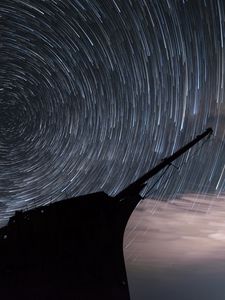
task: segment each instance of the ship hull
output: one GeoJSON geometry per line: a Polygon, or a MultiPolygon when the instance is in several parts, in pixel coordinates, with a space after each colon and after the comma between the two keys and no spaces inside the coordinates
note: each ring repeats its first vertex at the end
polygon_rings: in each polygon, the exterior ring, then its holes
{"type": "Polygon", "coordinates": [[[39,300],[50,299],[60,300],[71,299],[107,299],[112,300],[117,299],[130,300],[123,251],[123,244],[124,224],[121,220],[120,211],[115,200],[104,193],[97,193],[62,201],[25,212],[20,212],[11,218],[8,225],[0,230],[0,253],[2,260],[0,267],[0,293],[5,300],[12,299],[35,299],[39,300]]]}

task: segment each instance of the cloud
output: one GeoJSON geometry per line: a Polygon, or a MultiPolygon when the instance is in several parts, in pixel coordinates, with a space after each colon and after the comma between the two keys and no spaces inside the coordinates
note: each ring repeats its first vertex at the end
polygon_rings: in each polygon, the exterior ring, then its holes
{"type": "Polygon", "coordinates": [[[225,196],[206,195],[194,194],[183,194],[178,198],[165,202],[150,199],[142,201],[129,220],[126,231],[124,242],[124,250],[128,277],[131,293],[131,297],[144,300],[151,299],[159,300],[164,299],[213,299],[213,293],[217,293],[216,299],[223,299],[225,292],[225,287],[222,283],[225,275],[225,196]],[[184,298],[181,294],[185,292],[184,298]]]}

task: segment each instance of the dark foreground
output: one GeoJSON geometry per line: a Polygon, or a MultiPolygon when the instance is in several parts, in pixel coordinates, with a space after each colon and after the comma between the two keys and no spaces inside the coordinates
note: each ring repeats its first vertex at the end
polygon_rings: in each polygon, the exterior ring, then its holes
{"type": "Polygon", "coordinates": [[[59,300],[68,299],[129,299],[129,293],[123,253],[123,236],[127,218],[122,215],[123,206],[113,198],[101,192],[66,200],[24,212],[17,212],[9,221],[8,226],[0,229],[0,254],[1,258],[0,269],[0,294],[2,299],[44,300],[49,299],[59,300]]]}

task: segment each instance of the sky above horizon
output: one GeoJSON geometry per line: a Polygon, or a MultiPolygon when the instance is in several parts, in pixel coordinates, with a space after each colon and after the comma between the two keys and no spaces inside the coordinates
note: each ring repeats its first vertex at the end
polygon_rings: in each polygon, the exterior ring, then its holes
{"type": "MultiPolygon", "coordinates": [[[[70,197],[102,190],[110,195],[114,195],[185,144],[209,127],[213,127],[214,135],[207,143],[201,143],[173,164],[165,175],[160,174],[149,182],[147,190],[154,186],[149,197],[161,207],[162,203],[170,203],[163,210],[163,216],[157,214],[153,216],[158,228],[158,238],[154,236],[157,247],[161,247],[159,239],[167,240],[167,234],[161,227],[161,221],[166,220],[171,236],[186,236],[191,227],[178,228],[171,225],[166,215],[180,219],[178,215],[190,218],[196,218],[194,210],[186,215],[183,211],[176,214],[171,208],[171,201],[177,201],[192,195],[190,202],[203,201],[205,209],[201,216],[211,214],[211,206],[208,197],[222,203],[225,190],[225,113],[224,89],[225,85],[224,69],[225,63],[225,9],[223,0],[180,0],[103,0],[5,0],[0,3],[0,176],[0,226],[4,225],[15,210],[31,208],[70,197]]],[[[167,265],[168,260],[175,259],[189,239],[183,241],[170,248],[171,257],[161,256],[158,250],[156,259],[167,265]]],[[[221,242],[223,247],[223,236],[219,228],[207,238],[210,245],[221,242]]],[[[200,217],[194,220],[197,239],[201,239],[201,227],[204,222],[200,217]]],[[[146,225],[146,240],[151,237],[151,225],[146,225]]],[[[144,252],[147,261],[152,262],[155,252],[151,248],[151,258],[144,252]]],[[[145,299],[141,292],[143,286],[139,286],[138,300],[145,299]]],[[[190,258],[200,263],[204,250],[201,255],[190,258]]],[[[147,278],[148,274],[140,268],[142,277],[147,278]]],[[[218,288],[218,299],[225,292],[218,288]]],[[[140,250],[134,242],[133,246],[137,254],[140,250]]],[[[187,262],[181,261],[181,265],[184,271],[187,262]]],[[[219,286],[223,277],[217,274],[219,286]]],[[[148,293],[148,280],[143,291],[148,293]]],[[[196,240],[191,233],[191,243],[196,240]]],[[[150,211],[146,207],[144,214],[150,211]]],[[[215,257],[220,257],[216,250],[215,257]]],[[[218,221],[223,224],[221,216],[218,221]]],[[[187,263],[188,268],[193,261],[187,263]]],[[[218,217],[212,214],[211,218],[218,217]]]]}

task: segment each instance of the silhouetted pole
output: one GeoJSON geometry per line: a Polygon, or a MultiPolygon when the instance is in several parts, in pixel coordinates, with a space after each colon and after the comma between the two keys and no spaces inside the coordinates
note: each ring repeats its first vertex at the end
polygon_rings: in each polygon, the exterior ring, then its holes
{"type": "Polygon", "coordinates": [[[159,172],[164,168],[169,165],[176,159],[183,154],[200,141],[204,138],[208,136],[210,137],[211,136],[213,132],[212,128],[207,128],[206,131],[199,135],[193,140],[181,148],[173,154],[165,159],[164,158],[162,162],[152,169],[145,174],[115,196],[116,199],[121,199],[132,196],[136,196],[134,195],[139,193],[143,188],[148,180],[159,172]]]}

